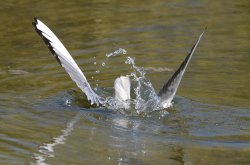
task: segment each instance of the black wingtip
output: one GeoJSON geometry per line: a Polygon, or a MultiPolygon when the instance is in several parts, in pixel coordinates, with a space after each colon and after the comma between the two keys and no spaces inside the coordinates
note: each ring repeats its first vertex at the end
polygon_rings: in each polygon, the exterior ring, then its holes
{"type": "Polygon", "coordinates": [[[35,16],[33,22],[32,20],[32,24],[34,27],[37,23],[38,18],[36,17],[35,16]]]}
{"type": "Polygon", "coordinates": [[[36,16],[32,22],[32,24],[36,32],[43,38],[43,37],[40,30],[38,30],[36,26],[37,26],[38,22],[37,23],[37,19],[36,16]]]}
{"type": "Polygon", "coordinates": [[[35,30],[38,34],[43,40],[46,45],[50,51],[59,63],[61,65],[62,65],[60,60],[58,56],[54,50],[53,49],[52,45],[51,45],[49,40],[45,37],[42,35],[42,31],[40,31],[37,27],[38,22],[38,18],[34,17],[34,21],[32,21],[32,24],[35,30]]]}

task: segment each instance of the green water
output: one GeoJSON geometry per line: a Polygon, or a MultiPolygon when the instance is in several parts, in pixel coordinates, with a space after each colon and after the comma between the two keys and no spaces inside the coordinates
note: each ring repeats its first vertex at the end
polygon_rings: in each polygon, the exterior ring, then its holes
{"type": "Polygon", "coordinates": [[[203,0],[198,2],[192,1],[120,1],[106,0],[82,1],[78,0],[57,2],[53,1],[9,0],[1,3],[0,12],[0,164],[6,165],[23,164],[145,164],[250,164],[250,66],[250,5],[249,1],[226,1],[222,2],[203,0]],[[135,57],[137,66],[148,68],[146,77],[150,79],[156,90],[159,90],[183,60],[201,32],[207,27],[205,34],[190,63],[178,90],[173,109],[153,112],[149,117],[124,115],[116,111],[106,110],[102,108],[90,108],[82,93],[58,64],[34,30],[31,24],[33,17],[38,17],[48,25],[59,37],[84,72],[92,87],[100,86],[111,90],[116,77],[127,72],[124,63],[125,56],[117,56],[106,63],[113,69],[102,68],[101,64],[106,58],[106,54],[121,48],[126,49],[129,56],[135,57]],[[53,144],[53,151],[45,147],[53,144]],[[55,139],[62,139],[57,144],[55,139]]]}

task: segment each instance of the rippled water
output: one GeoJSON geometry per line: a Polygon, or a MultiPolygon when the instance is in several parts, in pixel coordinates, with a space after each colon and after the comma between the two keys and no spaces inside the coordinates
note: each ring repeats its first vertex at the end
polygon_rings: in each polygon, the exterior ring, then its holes
{"type": "Polygon", "coordinates": [[[29,0],[19,1],[14,0],[2,2],[0,9],[0,16],[1,20],[0,31],[0,108],[0,164],[129,164],[250,164],[250,106],[249,102],[250,94],[250,66],[250,21],[249,9],[250,5],[248,1],[238,1],[213,2],[204,0],[199,2],[189,1],[131,1],[127,2],[107,0],[83,1],[33,1],[29,0]],[[146,77],[150,79],[155,89],[159,90],[185,57],[200,33],[207,27],[205,35],[196,51],[178,90],[173,108],[152,112],[147,115],[125,114],[118,111],[90,106],[83,95],[49,52],[35,32],[31,24],[32,18],[37,16],[52,28],[68,49],[85,74],[93,88],[104,88],[109,95],[113,92],[112,88],[115,78],[121,75],[125,75],[129,72],[124,61],[125,56],[117,56],[106,62],[113,69],[102,67],[107,54],[123,48],[129,56],[135,57],[137,66],[144,67],[147,73],[146,77]]]}

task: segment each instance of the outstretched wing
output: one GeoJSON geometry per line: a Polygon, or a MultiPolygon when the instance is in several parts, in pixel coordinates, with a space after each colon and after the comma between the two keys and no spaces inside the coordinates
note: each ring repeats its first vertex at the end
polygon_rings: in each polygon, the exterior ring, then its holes
{"type": "Polygon", "coordinates": [[[87,98],[91,103],[92,104],[98,104],[96,105],[102,104],[102,98],[97,95],[92,89],[87,81],[86,77],[84,75],[80,69],[67,50],[64,46],[52,31],[43,23],[38,19],[34,17],[34,21],[32,23],[36,31],[41,37],[51,52],[55,57],[57,60],[66,71],[74,82],[75,82],[80,89],[86,94],[87,98]]]}
{"type": "Polygon", "coordinates": [[[159,92],[158,96],[160,97],[161,101],[163,107],[166,108],[170,106],[173,99],[176,93],[181,80],[188,64],[198,44],[204,33],[204,31],[199,37],[198,39],[192,48],[190,52],[183,62],[182,63],[178,69],[172,76],[159,92]]]}

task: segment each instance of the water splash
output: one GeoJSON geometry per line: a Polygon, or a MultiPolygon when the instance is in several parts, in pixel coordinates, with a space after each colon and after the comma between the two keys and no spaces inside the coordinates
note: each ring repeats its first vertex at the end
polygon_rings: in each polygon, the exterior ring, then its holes
{"type": "Polygon", "coordinates": [[[127,54],[127,51],[125,49],[121,48],[118,48],[120,49],[113,51],[115,52],[108,53],[107,52],[106,57],[116,56],[120,54],[127,54]]]}
{"type": "Polygon", "coordinates": [[[157,94],[154,89],[152,84],[149,79],[148,79],[145,77],[146,73],[143,67],[139,67],[135,65],[135,58],[130,58],[132,57],[127,56],[125,63],[131,65],[133,71],[130,76],[131,76],[133,81],[135,82],[134,93],[136,97],[134,100],[135,104],[135,108],[139,114],[142,113],[159,109],[159,105],[158,107],[160,101],[157,94]]]}
{"type": "Polygon", "coordinates": [[[69,107],[71,106],[72,101],[70,99],[66,99],[64,104],[69,107]]]}
{"type": "MultiPolygon", "coordinates": [[[[132,110],[134,109],[135,110],[137,114],[152,112],[152,111],[160,109],[159,105],[160,101],[158,96],[153,87],[149,79],[146,78],[146,72],[143,67],[136,66],[135,62],[135,58],[133,58],[129,56],[127,56],[127,52],[124,48],[120,48],[119,49],[107,54],[106,53],[106,57],[105,61],[102,61],[101,66],[104,68],[112,68],[112,66],[108,66],[107,64],[110,59],[118,55],[126,55],[125,58],[125,66],[130,66],[128,67],[129,73],[126,75],[122,75],[124,76],[128,76],[131,80],[132,86],[131,90],[132,89],[131,93],[135,98],[125,102],[125,104],[129,104],[132,110]]],[[[123,109],[124,107],[124,103],[120,101],[119,101],[113,96],[106,96],[106,100],[105,101],[104,106],[110,109],[123,109]]],[[[102,68],[98,68],[98,71],[102,72],[101,71],[102,68]]],[[[97,88],[95,88],[97,92],[97,88]]],[[[101,91],[98,92],[101,93],[101,91]]]]}
{"type": "Polygon", "coordinates": [[[105,67],[106,67],[106,63],[104,62],[102,62],[102,66],[105,67]]]}
{"type": "MultiPolygon", "coordinates": [[[[127,111],[138,114],[147,113],[158,110],[163,108],[158,106],[162,104],[160,104],[160,100],[150,80],[146,78],[146,71],[153,68],[146,68],[140,67],[135,64],[135,58],[131,57],[127,55],[127,50],[123,49],[124,48],[119,48],[119,49],[107,54],[105,60],[98,62],[96,57],[93,57],[94,61],[93,65],[97,66],[95,74],[105,73],[105,69],[112,70],[112,65],[109,66],[109,60],[119,55],[126,55],[120,57],[124,59],[124,67],[128,66],[128,72],[121,76],[126,76],[130,78],[131,82],[131,100],[123,101],[118,100],[109,92],[105,91],[101,88],[99,88],[99,80],[95,78],[99,76],[92,77],[92,79],[95,79],[95,85],[93,88],[98,94],[105,98],[104,104],[103,104],[106,108],[111,109],[118,110],[121,112],[127,111]],[[124,105],[128,104],[130,108],[129,110],[124,110],[124,105]]],[[[156,71],[170,71],[170,68],[161,68],[156,71]]],[[[113,90],[113,86],[112,88],[111,90],[113,90]]]]}

